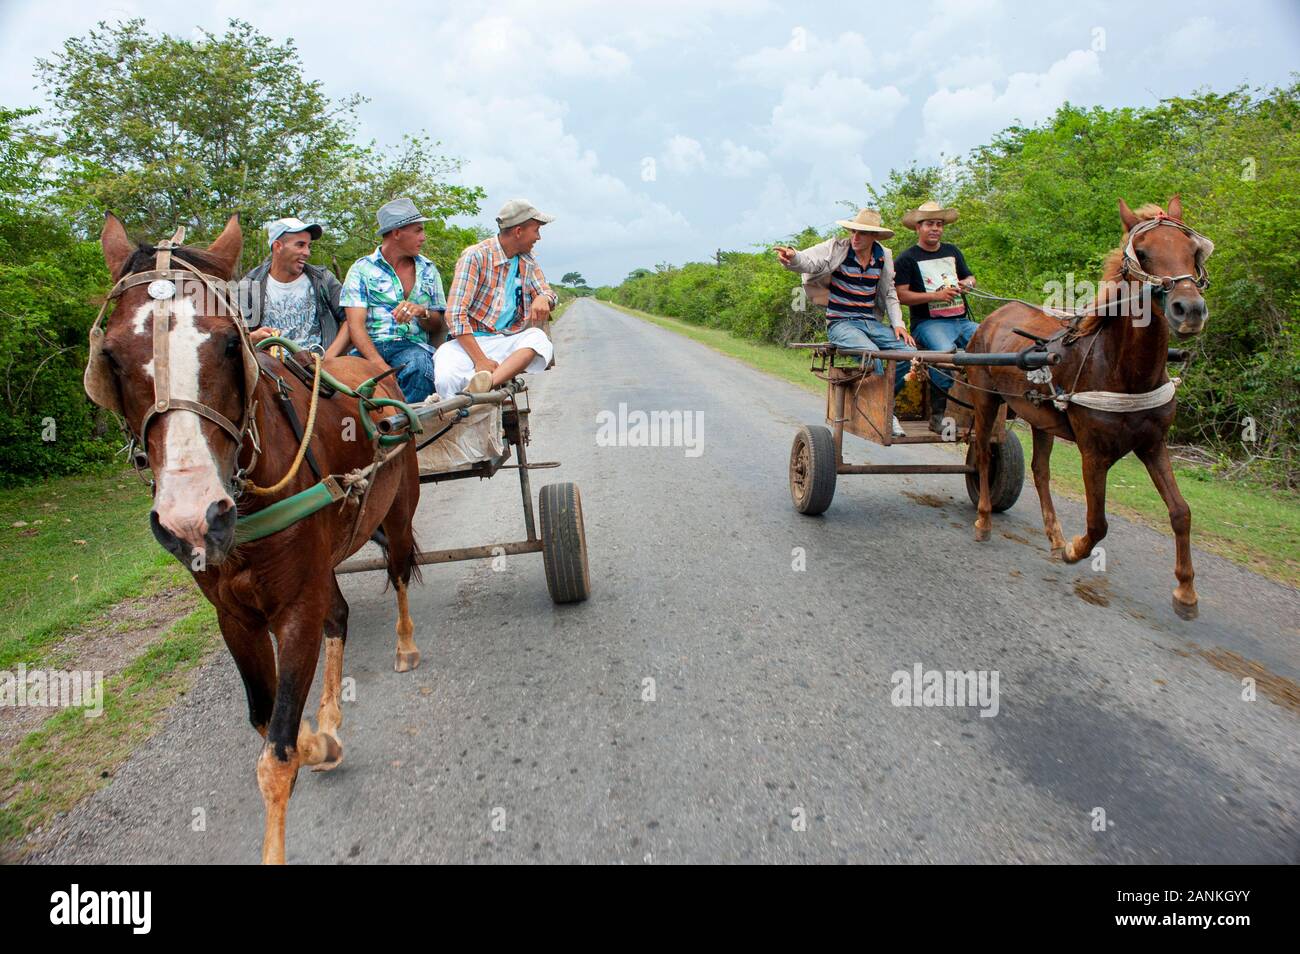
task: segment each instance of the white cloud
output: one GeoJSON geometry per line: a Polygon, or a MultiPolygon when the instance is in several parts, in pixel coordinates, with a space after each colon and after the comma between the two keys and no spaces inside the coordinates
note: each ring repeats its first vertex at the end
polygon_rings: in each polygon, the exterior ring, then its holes
{"type": "Polygon", "coordinates": [[[845,154],[862,148],[870,138],[880,135],[892,125],[895,118],[907,103],[907,97],[893,85],[875,89],[860,79],[827,72],[812,84],[802,81],[793,82],[784,88],[781,101],[773,110],[765,133],[773,142],[773,154],[782,157],[807,157],[823,153],[845,154]]]}
{"type": "Polygon", "coordinates": [[[856,207],[866,206],[869,200],[865,185],[873,179],[871,168],[858,156],[850,154],[819,157],[800,174],[783,176],[774,173],[767,176],[755,200],[723,234],[726,241],[743,246],[754,242],[771,241],[790,235],[806,227],[829,228],[836,219],[848,217],[852,214],[843,203],[847,202],[856,207]]]}
{"type": "Polygon", "coordinates": [[[1169,36],[1147,50],[1147,55],[1169,69],[1188,69],[1221,56],[1226,50],[1259,44],[1257,33],[1236,27],[1223,27],[1209,16],[1197,16],[1188,20],[1169,36]]]}
{"type": "Polygon", "coordinates": [[[704,147],[698,140],[678,134],[666,141],[659,163],[668,172],[683,176],[699,171],[728,178],[744,178],[767,166],[768,158],[764,153],[726,138],[717,146],[721,153],[721,159],[710,159],[704,147]]]}
{"type": "Polygon", "coordinates": [[[844,75],[865,75],[872,67],[875,58],[866,40],[861,34],[850,31],[838,34],[829,39],[823,38],[802,27],[793,27],[789,41],[783,47],[766,47],[740,57],[732,65],[733,70],[740,78],[753,84],[781,88],[796,79],[811,80],[831,68],[844,75]]]}
{"type": "Polygon", "coordinates": [[[706,157],[700,142],[692,138],[676,134],[666,143],[662,160],[663,166],[671,172],[682,174],[688,174],[706,165],[706,157]]]}
{"type": "Polygon", "coordinates": [[[955,26],[962,26],[974,23],[986,23],[992,20],[1001,19],[1004,15],[1003,3],[999,0],[936,0],[933,12],[928,22],[937,22],[955,26]]]}
{"type": "Polygon", "coordinates": [[[1034,123],[1047,118],[1066,100],[1092,90],[1102,76],[1099,58],[1095,51],[1074,50],[1042,73],[1019,72],[1010,76],[1000,93],[991,82],[955,89],[941,88],[928,98],[922,109],[924,129],[918,150],[927,158],[936,158],[940,152],[950,155],[967,149],[1013,122],[1034,123]]]}
{"type": "Polygon", "coordinates": [[[603,169],[595,151],[582,148],[576,137],[565,130],[566,105],[538,94],[502,94],[482,98],[450,97],[443,105],[443,121],[455,132],[455,149],[471,159],[464,178],[486,188],[483,220],[487,221],[507,198],[524,197],[557,216],[557,223],[543,234],[551,246],[576,259],[587,252],[641,242],[645,233],[680,239],[691,231],[687,219],[603,169]],[[512,136],[503,140],[500,130],[509,129],[512,136]]]}
{"type": "Polygon", "coordinates": [[[935,75],[935,83],[940,87],[968,86],[988,82],[998,81],[1005,77],[1005,71],[997,57],[977,54],[956,57],[935,75]]]}
{"type": "Polygon", "coordinates": [[[765,167],[769,163],[766,155],[759,151],[733,142],[728,138],[722,141],[723,158],[720,165],[720,171],[725,176],[733,178],[744,178],[765,167]]]}

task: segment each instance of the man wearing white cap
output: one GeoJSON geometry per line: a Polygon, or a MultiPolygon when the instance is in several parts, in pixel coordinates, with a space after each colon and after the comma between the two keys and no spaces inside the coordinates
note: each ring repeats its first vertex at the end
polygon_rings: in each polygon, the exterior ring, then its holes
{"type": "Polygon", "coordinates": [[[310,264],[311,243],[322,235],[322,226],[291,217],[269,221],[266,226],[271,253],[270,257],[244,275],[239,284],[239,303],[252,340],[256,342],[273,335],[289,339],[306,349],[332,357],[344,352],[349,342],[344,315],[340,305],[341,283],[328,269],[310,264]]]}
{"type": "MultiPolygon", "coordinates": [[[[873,209],[861,209],[853,220],[838,220],[837,224],[849,231],[848,237],[833,238],[802,251],[782,246],[774,250],[785,269],[801,273],[809,302],[826,307],[827,337],[829,342],[847,349],[902,350],[916,347],[904,324],[894,284],[893,254],[882,242],[895,234],[882,226],[880,214],[873,209]]],[[[911,361],[895,361],[895,392],[902,390],[911,361]]],[[[892,421],[893,436],[903,436],[904,432],[896,417],[892,421]]],[[[884,371],[879,360],[875,363],[878,372],[884,371]]]]}
{"type": "Polygon", "coordinates": [[[438,396],[449,397],[463,391],[474,393],[490,390],[523,372],[546,370],[553,356],[553,345],[543,329],[557,300],[531,252],[540,238],[540,227],[555,218],[539,211],[529,202],[519,199],[506,202],[497,217],[498,234],[465,250],[458,260],[447,304],[448,341],[435,352],[434,378],[438,396]]]}

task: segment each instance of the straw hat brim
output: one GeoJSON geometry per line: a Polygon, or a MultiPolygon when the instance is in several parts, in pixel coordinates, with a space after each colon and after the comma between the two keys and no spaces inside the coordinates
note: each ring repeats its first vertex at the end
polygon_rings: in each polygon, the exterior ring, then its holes
{"type": "Polygon", "coordinates": [[[837,220],[837,224],[842,227],[855,231],[872,233],[886,239],[894,236],[895,232],[887,228],[872,226],[851,220],[837,220]]]}
{"type": "Polygon", "coordinates": [[[923,210],[917,209],[907,212],[902,219],[902,224],[906,227],[915,231],[920,222],[931,219],[941,219],[946,225],[956,221],[959,215],[957,209],[923,210]]]}

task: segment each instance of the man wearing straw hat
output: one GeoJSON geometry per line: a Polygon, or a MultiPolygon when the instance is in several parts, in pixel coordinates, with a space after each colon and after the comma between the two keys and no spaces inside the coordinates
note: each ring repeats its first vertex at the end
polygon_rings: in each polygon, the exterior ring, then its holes
{"type": "MultiPolygon", "coordinates": [[[[953,244],[942,242],[944,227],[958,218],[958,212],[931,200],[904,214],[903,225],[917,232],[918,242],[901,253],[896,264],[899,300],[910,308],[911,329],[922,350],[944,351],[965,348],[978,327],[970,318],[962,292],[974,287],[975,281],[960,250],[953,244]]],[[[948,393],[952,385],[952,374],[932,367],[928,372],[931,384],[931,430],[942,432],[948,393]]]]}
{"type": "MultiPolygon", "coordinates": [[[[782,265],[789,270],[801,273],[808,301],[826,307],[827,337],[831,343],[846,349],[908,350],[916,345],[904,325],[895,285],[892,252],[882,244],[895,233],[882,226],[880,214],[873,209],[861,209],[853,220],[838,220],[837,224],[848,230],[849,236],[833,238],[801,251],[779,245],[775,250],[782,265]]],[[[911,361],[894,361],[895,391],[901,391],[911,361]]],[[[896,416],[891,423],[895,437],[904,435],[896,416]]],[[[877,360],[877,370],[882,371],[881,362],[877,360]]]]}

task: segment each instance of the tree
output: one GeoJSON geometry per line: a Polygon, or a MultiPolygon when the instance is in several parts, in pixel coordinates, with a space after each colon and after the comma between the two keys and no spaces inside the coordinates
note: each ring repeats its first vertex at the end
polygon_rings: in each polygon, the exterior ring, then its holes
{"type": "Polygon", "coordinates": [[[51,140],[26,124],[37,112],[0,109],[0,481],[20,475],[69,473],[112,456],[110,443],[95,436],[93,413],[79,386],[85,359],[86,332],[95,312],[86,303],[103,289],[106,277],[96,244],[77,241],[63,223],[48,212],[49,181],[44,169],[54,150],[51,140]]]}
{"type": "Polygon", "coordinates": [[[567,272],[561,279],[561,284],[565,285],[586,287],[587,283],[580,273],[576,272],[567,272]]]}
{"type": "MultiPolygon", "coordinates": [[[[85,36],[67,39],[59,56],[37,60],[36,73],[47,94],[61,135],[61,205],[87,235],[97,231],[105,210],[115,211],[133,232],[151,240],[170,234],[176,224],[185,224],[195,241],[214,236],[231,212],[239,210],[246,231],[286,214],[319,219],[329,230],[322,250],[349,256],[373,246],[373,217],[381,202],[408,193],[434,218],[477,213],[483,190],[446,182],[461,167],[458,161],[435,154],[428,136],[408,137],[394,155],[353,141],[360,95],[331,102],[319,81],[306,79],[293,40],[277,43],[244,21],[232,19],[223,35],[202,31],[198,39],[149,34],[142,19],[109,26],[102,22],[85,36]]],[[[241,264],[246,268],[268,254],[264,242],[250,241],[241,264]]]]}

